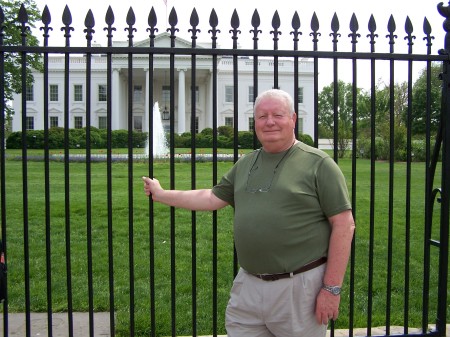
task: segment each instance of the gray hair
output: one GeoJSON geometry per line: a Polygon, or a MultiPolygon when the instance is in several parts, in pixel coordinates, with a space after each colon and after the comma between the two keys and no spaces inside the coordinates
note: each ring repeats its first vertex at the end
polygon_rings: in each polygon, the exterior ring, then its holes
{"type": "Polygon", "coordinates": [[[282,90],[278,89],[271,89],[261,93],[256,99],[254,105],[254,115],[262,99],[267,98],[273,98],[284,101],[287,106],[288,107],[290,116],[291,116],[295,113],[294,104],[292,97],[286,92],[282,90]]]}

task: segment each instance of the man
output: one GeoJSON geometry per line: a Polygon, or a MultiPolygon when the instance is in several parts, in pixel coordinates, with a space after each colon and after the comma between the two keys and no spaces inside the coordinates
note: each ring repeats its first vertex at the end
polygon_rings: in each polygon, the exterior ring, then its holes
{"type": "Polygon", "coordinates": [[[255,132],[263,147],[243,157],[222,177],[220,183],[211,189],[192,190],[188,191],[164,190],[156,179],[144,178],[144,192],[155,201],[172,206],[195,210],[216,210],[231,204],[234,209],[234,238],[240,269],[234,281],[226,312],[226,328],[229,337],[325,337],[328,321],[337,319],[340,300],[340,291],[348,260],[354,229],[354,222],[344,177],[335,162],[325,153],[296,140],[294,130],[297,118],[292,99],[286,92],[279,90],[267,90],[256,99],[254,107],[255,132]]]}

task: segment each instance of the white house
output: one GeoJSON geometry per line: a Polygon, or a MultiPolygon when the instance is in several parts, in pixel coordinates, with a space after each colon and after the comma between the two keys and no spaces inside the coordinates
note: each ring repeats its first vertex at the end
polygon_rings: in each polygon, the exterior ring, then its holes
{"type": "MultiPolygon", "coordinates": [[[[190,132],[191,108],[191,55],[175,55],[174,84],[175,106],[170,108],[170,82],[169,55],[154,55],[154,76],[150,78],[148,54],[133,54],[132,91],[132,118],[134,130],[147,132],[149,112],[152,108],[147,89],[153,80],[154,100],[158,102],[161,110],[170,111],[173,107],[176,133],[190,132]]],[[[86,55],[71,54],[69,61],[68,84],[68,111],[70,128],[81,128],[86,126],[86,105],[87,101],[86,80],[86,55]]],[[[196,133],[207,127],[212,127],[213,83],[213,58],[209,55],[196,55],[196,96],[196,133]]],[[[128,64],[128,55],[112,54],[112,129],[128,129],[128,85],[129,81],[128,64]]],[[[107,55],[92,55],[91,70],[91,88],[90,93],[91,125],[98,128],[106,128],[107,104],[107,55]]],[[[65,115],[65,56],[51,54],[49,58],[49,99],[48,103],[50,127],[63,127],[65,115]]],[[[234,125],[233,66],[233,57],[217,56],[217,117],[218,125],[234,125]]],[[[253,58],[238,57],[238,97],[239,115],[238,126],[239,130],[253,130],[253,101],[255,92],[253,86],[253,58]]],[[[297,111],[300,132],[313,136],[313,84],[314,78],[312,61],[305,59],[299,61],[299,103],[297,111]]],[[[25,94],[27,103],[26,122],[26,129],[44,129],[44,120],[43,73],[34,72],[34,85],[28,87],[25,94]]],[[[294,58],[280,58],[278,66],[278,82],[280,88],[294,95],[294,58]]],[[[258,57],[258,90],[262,92],[273,87],[274,75],[274,58],[258,57]]],[[[13,101],[14,114],[12,126],[13,131],[22,131],[21,95],[16,95],[13,101]]],[[[161,33],[155,39],[155,47],[170,47],[169,33],[161,33]]],[[[192,47],[188,41],[176,38],[176,47],[192,47]]],[[[134,43],[136,48],[149,46],[149,40],[134,43]]],[[[162,113],[164,128],[168,129],[167,113],[162,113]]],[[[127,46],[128,42],[115,42],[113,46],[127,46]]]]}

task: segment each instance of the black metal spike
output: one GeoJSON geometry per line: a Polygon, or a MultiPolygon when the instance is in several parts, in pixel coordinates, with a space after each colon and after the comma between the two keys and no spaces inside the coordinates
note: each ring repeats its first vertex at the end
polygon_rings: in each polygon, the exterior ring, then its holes
{"type": "Polygon", "coordinates": [[[103,30],[108,32],[107,36],[108,40],[108,47],[112,46],[112,36],[113,38],[112,32],[116,30],[112,25],[114,23],[115,19],[113,11],[111,7],[112,6],[109,6],[105,17],[105,23],[108,25],[103,30]]]}
{"type": "Polygon", "coordinates": [[[338,18],[336,13],[334,13],[331,24],[331,28],[333,32],[329,35],[333,37],[332,43],[333,41],[333,51],[337,51],[337,47],[338,39],[341,35],[342,34],[338,33],[340,26],[338,18]]]}
{"type": "Polygon", "coordinates": [[[276,10],[273,16],[272,21],[272,27],[276,30],[278,30],[280,26],[280,18],[277,10],[276,10]]]}
{"type": "Polygon", "coordinates": [[[319,21],[315,12],[314,11],[311,21],[311,27],[312,31],[309,35],[313,37],[312,43],[313,41],[314,47],[314,51],[317,51],[318,45],[318,36],[320,36],[322,35],[318,32],[319,28],[319,21]]]}
{"type": "MultiPolygon", "coordinates": [[[[256,8],[252,16],[251,24],[255,29],[259,27],[260,25],[260,17],[258,12],[256,8]]],[[[253,30],[249,31],[252,32],[252,31],[253,30]]]]}
{"type": "Polygon", "coordinates": [[[158,28],[156,28],[157,22],[157,18],[156,13],[153,7],[152,7],[149,14],[148,19],[148,25],[151,27],[145,30],[150,32],[149,38],[150,36],[150,47],[154,47],[154,44],[155,34],[158,30],[158,28]]]}
{"type": "Polygon", "coordinates": [[[85,22],[84,23],[86,28],[92,29],[95,25],[95,20],[91,9],[90,8],[85,18],[85,22]]]}
{"type": "Polygon", "coordinates": [[[47,5],[45,5],[42,15],[42,23],[45,25],[49,25],[51,22],[51,15],[47,5]]]}
{"type": "Polygon", "coordinates": [[[409,16],[407,16],[405,24],[405,30],[407,34],[407,35],[404,39],[408,41],[409,51],[409,53],[412,53],[413,40],[416,38],[413,34],[412,36],[413,30],[413,26],[409,16]]]}
{"type": "Polygon", "coordinates": [[[42,15],[42,21],[44,25],[44,27],[40,27],[40,30],[44,31],[43,38],[44,36],[44,46],[48,46],[49,31],[53,30],[49,25],[51,21],[51,15],[47,5],[44,8],[42,15]]]}
{"type": "Polygon", "coordinates": [[[394,15],[391,15],[388,22],[388,32],[391,33],[395,32],[396,28],[396,24],[394,19],[393,16],[394,15]]]}
{"type": "Polygon", "coordinates": [[[131,6],[127,14],[126,21],[126,23],[130,26],[131,26],[135,25],[136,19],[134,12],[134,11],[131,6]]]}
{"type": "Polygon", "coordinates": [[[336,13],[334,13],[331,24],[331,28],[334,33],[337,33],[340,27],[339,20],[336,13]]]}
{"type": "Polygon", "coordinates": [[[350,21],[350,26],[349,26],[352,33],[356,33],[357,32],[359,28],[359,24],[355,14],[354,12],[353,14],[350,21]]]}
{"type": "Polygon", "coordinates": [[[315,12],[314,12],[312,17],[311,24],[311,28],[313,32],[317,32],[319,29],[319,21],[315,12]]]}
{"type": "Polygon", "coordinates": [[[85,23],[86,29],[82,30],[86,33],[86,39],[88,42],[88,46],[90,46],[91,41],[93,37],[92,34],[96,31],[92,28],[95,26],[95,20],[91,9],[89,9],[85,19],[85,23]]]}
{"type": "Polygon", "coordinates": [[[394,34],[396,27],[395,21],[392,15],[391,15],[389,20],[388,23],[388,28],[389,34],[385,36],[389,38],[390,49],[390,53],[393,53],[394,51],[394,46],[395,42],[394,39],[398,36],[394,34]]]}
{"type": "Polygon", "coordinates": [[[72,21],[72,18],[70,10],[68,6],[66,5],[63,12],[62,20],[64,25],[67,26],[71,25],[72,21]]]}
{"type": "Polygon", "coordinates": [[[18,17],[18,21],[23,25],[27,23],[28,21],[28,14],[23,3],[22,3],[20,7],[18,17]]]}
{"type": "Polygon", "coordinates": [[[175,39],[176,37],[175,32],[179,31],[179,29],[175,27],[177,25],[178,21],[177,14],[174,7],[172,7],[172,9],[169,15],[168,21],[171,27],[166,30],[166,31],[171,33],[170,37],[171,41],[171,47],[175,47],[175,39]]]}
{"type": "Polygon", "coordinates": [[[431,36],[432,29],[429,22],[425,16],[423,26],[423,30],[426,35],[426,36],[422,39],[427,41],[427,43],[426,45],[428,49],[427,52],[429,55],[431,52],[432,41],[434,38],[434,36],[431,36]]]}
{"type": "Polygon", "coordinates": [[[3,10],[3,9],[0,5],[0,24],[1,26],[4,22],[5,18],[3,10]]]}
{"type": "Polygon", "coordinates": [[[372,14],[369,20],[368,27],[370,34],[369,34],[366,36],[370,38],[371,50],[372,53],[375,52],[375,38],[379,36],[375,32],[377,27],[376,24],[373,14],[372,14]]]}
{"type": "Polygon", "coordinates": [[[372,14],[369,20],[368,27],[369,32],[374,33],[376,31],[377,25],[376,27],[376,22],[373,15],[372,14]]]}
{"type": "Polygon", "coordinates": [[[211,36],[212,42],[212,48],[216,48],[217,34],[218,33],[221,31],[217,29],[218,23],[218,18],[215,10],[213,9],[212,9],[209,20],[210,26],[213,28],[207,31],[213,35],[211,36]]]}
{"type": "Polygon", "coordinates": [[[175,27],[177,25],[178,21],[177,15],[176,11],[174,7],[172,7],[172,9],[169,15],[169,22],[170,26],[175,27]]]}
{"type": "Polygon", "coordinates": [[[411,21],[409,17],[410,16],[407,16],[405,24],[405,30],[407,34],[412,34],[413,30],[413,26],[411,21]]]}
{"type": "Polygon", "coordinates": [[[353,46],[352,49],[353,52],[356,52],[356,48],[357,38],[359,38],[361,35],[358,33],[357,32],[359,28],[359,24],[355,14],[354,12],[353,14],[350,21],[350,29],[352,33],[348,35],[352,38],[351,42],[353,46]]]}
{"type": "Polygon", "coordinates": [[[148,25],[151,27],[155,27],[157,24],[157,16],[155,11],[153,7],[152,7],[149,14],[148,19],[148,25]]]}
{"type": "Polygon", "coordinates": [[[218,18],[216,13],[214,9],[212,9],[209,20],[209,23],[211,27],[216,28],[218,25],[218,18]]]}
{"type": "Polygon", "coordinates": [[[236,9],[234,9],[231,20],[231,27],[234,29],[238,29],[240,25],[240,22],[239,17],[237,13],[236,9]]]}
{"type": "Polygon", "coordinates": [[[191,40],[192,38],[192,47],[194,48],[196,47],[196,43],[197,35],[196,37],[197,32],[200,32],[200,30],[195,27],[197,27],[199,23],[199,18],[196,9],[194,8],[191,15],[190,22],[192,29],[190,29],[187,31],[192,32],[191,40]]]}
{"type": "Polygon", "coordinates": [[[197,27],[199,23],[199,17],[197,12],[195,8],[195,6],[193,10],[194,11],[192,11],[190,19],[190,23],[192,27],[197,27]]]}
{"type": "Polygon", "coordinates": [[[299,16],[297,11],[295,11],[295,12],[292,19],[292,27],[294,30],[298,30],[300,28],[301,24],[299,16]]]}
{"type": "Polygon", "coordinates": [[[294,50],[298,50],[298,43],[299,39],[298,36],[303,34],[299,31],[300,25],[301,27],[300,20],[297,10],[296,12],[295,10],[292,20],[292,28],[295,30],[290,32],[291,35],[294,35],[294,40],[293,38],[294,44],[294,50]]]}
{"type": "Polygon", "coordinates": [[[112,9],[111,6],[109,6],[105,17],[105,23],[109,26],[110,26],[114,23],[115,19],[115,17],[112,9]]]}

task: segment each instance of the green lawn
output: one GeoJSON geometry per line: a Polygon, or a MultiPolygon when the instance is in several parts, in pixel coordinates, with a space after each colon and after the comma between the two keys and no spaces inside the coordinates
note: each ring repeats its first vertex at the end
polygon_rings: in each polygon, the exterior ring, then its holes
{"type": "MultiPolygon", "coordinates": [[[[114,265],[114,295],[118,336],[129,335],[130,303],[130,230],[132,228],[134,272],[134,311],[136,335],[149,336],[150,327],[150,249],[154,251],[156,332],[158,336],[171,335],[171,237],[170,208],[159,204],[154,205],[154,235],[150,239],[149,202],[143,193],[141,177],[149,172],[148,164],[137,162],[133,164],[132,181],[132,214],[129,210],[128,163],[114,163],[112,167],[112,214],[114,265]]],[[[70,228],[70,258],[72,274],[73,311],[88,311],[88,267],[87,236],[92,235],[92,255],[94,306],[96,311],[108,311],[110,294],[108,276],[107,163],[93,163],[91,168],[92,188],[91,199],[92,223],[88,234],[86,191],[86,163],[71,163],[69,168],[70,184],[70,209],[65,210],[64,163],[50,162],[50,191],[52,306],[54,311],[67,311],[66,250],[66,229],[70,228]],[[66,211],[70,220],[66,223],[66,211]]],[[[369,274],[373,275],[372,304],[372,326],[386,325],[389,216],[389,162],[376,162],[375,207],[373,237],[373,269],[369,272],[370,226],[370,161],[358,159],[356,184],[355,287],[355,298],[354,327],[367,327],[369,274]]],[[[412,163],[410,217],[410,275],[405,275],[406,197],[406,163],[396,163],[394,171],[392,242],[392,274],[390,315],[391,325],[404,325],[405,279],[410,279],[408,321],[409,326],[420,327],[422,318],[424,203],[424,163],[412,163]]],[[[192,227],[192,213],[178,208],[175,212],[175,238],[176,294],[175,298],[177,335],[192,335],[192,237],[194,229],[196,234],[197,334],[204,335],[212,334],[212,296],[213,218],[210,212],[196,212],[196,227],[192,227]]],[[[45,207],[44,190],[44,162],[27,162],[28,211],[27,229],[29,244],[30,289],[31,311],[47,311],[45,207]]],[[[23,193],[21,161],[7,160],[6,165],[6,210],[9,289],[9,312],[23,311],[25,302],[23,193]]],[[[218,212],[217,238],[218,274],[218,334],[225,334],[223,316],[233,277],[232,211],[229,207],[218,212]]],[[[437,248],[432,250],[430,308],[430,323],[434,323],[437,293],[437,248]]],[[[191,186],[191,165],[178,162],[175,166],[175,188],[185,189],[191,186]]],[[[198,163],[196,167],[196,188],[210,187],[212,183],[212,163],[198,163]]],[[[342,297],[340,316],[336,328],[349,328],[349,290],[347,281],[342,297]]],[[[155,163],[154,174],[165,187],[169,187],[170,168],[168,163],[155,163]]],[[[351,188],[351,160],[342,158],[339,162],[351,188]]],[[[218,163],[218,178],[233,164],[218,163]]],[[[438,233],[439,214],[436,210],[434,232],[438,233]]],[[[440,178],[438,173],[434,186],[438,187],[440,178]]]]}

